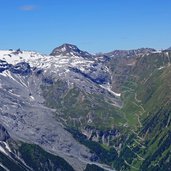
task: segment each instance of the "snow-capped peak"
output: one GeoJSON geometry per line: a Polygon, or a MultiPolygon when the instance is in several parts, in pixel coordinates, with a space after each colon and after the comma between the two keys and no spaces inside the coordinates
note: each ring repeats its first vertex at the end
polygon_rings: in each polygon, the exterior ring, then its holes
{"type": "Polygon", "coordinates": [[[70,44],[66,44],[68,43],[64,44],[54,49],[50,55],[53,56],[57,56],[61,55],[66,56],[76,56],[86,58],[91,58],[92,56],[92,55],[85,51],[80,50],[77,46],[70,44]]]}

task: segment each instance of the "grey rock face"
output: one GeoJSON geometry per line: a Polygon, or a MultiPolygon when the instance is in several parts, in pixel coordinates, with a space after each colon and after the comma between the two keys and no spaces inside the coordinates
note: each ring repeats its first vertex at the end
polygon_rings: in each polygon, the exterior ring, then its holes
{"type": "Polygon", "coordinates": [[[10,70],[11,72],[16,74],[27,75],[31,73],[31,69],[29,64],[25,62],[20,62],[22,63],[18,63],[15,65],[10,67],[10,70]]]}
{"type": "Polygon", "coordinates": [[[9,139],[10,137],[10,136],[5,128],[0,124],[0,141],[5,141],[9,139]]]}

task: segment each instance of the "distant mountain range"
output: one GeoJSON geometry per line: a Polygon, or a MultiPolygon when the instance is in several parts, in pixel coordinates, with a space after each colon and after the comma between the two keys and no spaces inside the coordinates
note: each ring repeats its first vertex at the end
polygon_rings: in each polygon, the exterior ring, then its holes
{"type": "Polygon", "coordinates": [[[88,58],[92,56],[96,56],[103,55],[110,57],[127,57],[141,55],[149,53],[156,52],[156,50],[152,48],[144,48],[129,50],[116,50],[106,53],[102,53],[95,55],[93,55],[85,51],[80,50],[76,45],[69,44],[65,43],[67,44],[64,44],[54,49],[50,55],[55,56],[61,55],[66,56],[80,56],[85,58],[88,57],[88,58]]]}
{"type": "Polygon", "coordinates": [[[138,56],[150,53],[156,52],[156,50],[151,48],[139,48],[141,49],[129,50],[115,50],[111,52],[103,54],[110,57],[125,57],[138,56]]]}
{"type": "Polygon", "coordinates": [[[33,51],[11,50],[0,50],[0,163],[0,170],[33,171],[91,171],[118,170],[163,171],[167,171],[171,170],[171,103],[171,85],[171,53],[170,48],[162,51],[158,51],[151,48],[143,48],[132,50],[115,50],[109,53],[91,54],[85,51],[80,50],[77,46],[69,44],[63,44],[53,50],[50,55],[43,55],[33,51]]]}

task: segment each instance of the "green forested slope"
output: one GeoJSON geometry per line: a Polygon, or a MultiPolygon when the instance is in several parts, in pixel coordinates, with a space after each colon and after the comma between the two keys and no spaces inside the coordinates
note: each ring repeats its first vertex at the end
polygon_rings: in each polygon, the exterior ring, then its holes
{"type": "Polygon", "coordinates": [[[135,127],[132,127],[132,132],[123,147],[120,154],[120,163],[116,162],[115,163],[119,171],[122,167],[125,170],[143,170],[141,171],[150,170],[148,171],[154,170],[158,171],[171,170],[171,160],[170,156],[171,150],[171,123],[170,125],[171,117],[171,77],[170,54],[163,53],[161,54],[153,54],[150,56],[145,56],[140,59],[136,64],[132,71],[133,76],[128,79],[126,85],[130,91],[125,92],[123,98],[125,101],[125,105],[123,109],[131,126],[133,126],[133,122],[135,127]],[[131,82],[133,84],[127,84],[131,82]]]}

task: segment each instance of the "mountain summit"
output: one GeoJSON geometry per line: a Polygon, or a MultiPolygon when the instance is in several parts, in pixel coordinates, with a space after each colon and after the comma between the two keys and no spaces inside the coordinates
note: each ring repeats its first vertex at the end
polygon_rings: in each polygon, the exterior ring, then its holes
{"type": "Polygon", "coordinates": [[[80,50],[76,45],[68,44],[66,43],[54,49],[50,55],[55,56],[60,56],[58,55],[67,56],[77,56],[85,58],[90,58],[92,55],[85,51],[80,50]]]}

